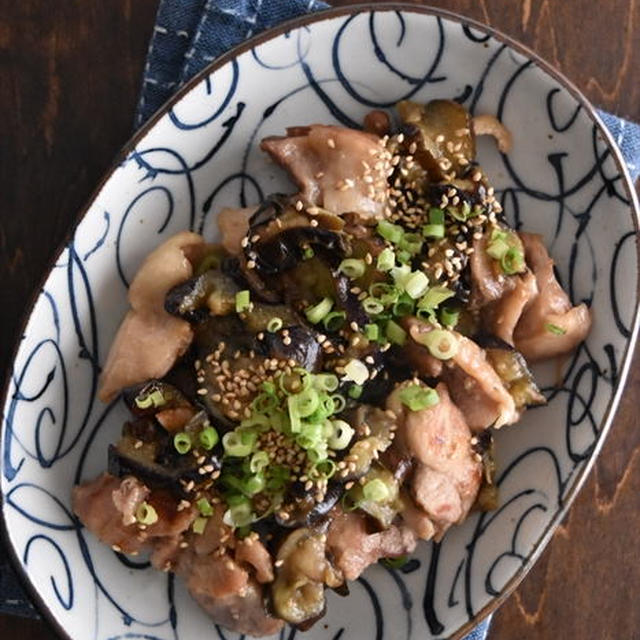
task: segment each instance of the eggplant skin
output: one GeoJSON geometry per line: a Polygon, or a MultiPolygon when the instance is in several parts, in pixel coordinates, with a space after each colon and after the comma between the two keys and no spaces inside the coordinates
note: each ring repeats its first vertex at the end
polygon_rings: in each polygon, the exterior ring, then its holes
{"type": "MultiPolygon", "coordinates": [[[[115,445],[110,445],[108,455],[108,469],[111,474],[120,477],[132,475],[142,480],[151,487],[168,489],[179,495],[183,494],[181,481],[193,480],[197,483],[203,479],[198,472],[198,465],[193,455],[181,455],[175,450],[171,436],[150,418],[146,417],[125,424],[122,435],[115,445]]],[[[216,450],[208,454],[209,458],[204,464],[212,464],[216,470],[221,466],[216,450]]]]}
{"type": "Polygon", "coordinates": [[[284,342],[284,336],[282,330],[274,333],[266,332],[262,343],[266,355],[283,360],[294,359],[298,366],[315,373],[321,369],[323,357],[323,351],[317,340],[316,332],[301,325],[286,328],[290,339],[288,346],[284,342]]]}
{"type": "Polygon", "coordinates": [[[165,310],[172,315],[192,323],[199,323],[204,321],[211,315],[225,315],[234,311],[235,307],[235,295],[238,289],[234,281],[228,276],[218,270],[209,270],[204,273],[175,286],[168,292],[165,298],[165,310]]]}

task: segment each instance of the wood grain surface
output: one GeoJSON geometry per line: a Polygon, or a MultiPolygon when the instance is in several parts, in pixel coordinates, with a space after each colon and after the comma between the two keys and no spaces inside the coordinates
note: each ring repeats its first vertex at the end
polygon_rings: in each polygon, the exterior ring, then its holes
{"type": "MultiPolygon", "coordinates": [[[[130,135],[140,78],[158,0],[0,0],[0,327],[0,370],[4,373],[26,304],[72,221],[120,147],[130,135]]],[[[523,584],[495,615],[489,640],[533,639],[628,640],[640,638],[640,611],[636,594],[640,593],[640,413],[635,405],[640,393],[640,355],[636,354],[633,370],[616,421],[595,468],[561,528],[523,584]]],[[[640,0],[431,0],[432,5],[453,10],[485,22],[523,42],[559,68],[598,105],[640,122],[640,0]]],[[[43,622],[0,616],[0,638],[30,640],[55,637],[43,622]]],[[[351,2],[336,0],[334,4],[345,5],[351,2]]]]}

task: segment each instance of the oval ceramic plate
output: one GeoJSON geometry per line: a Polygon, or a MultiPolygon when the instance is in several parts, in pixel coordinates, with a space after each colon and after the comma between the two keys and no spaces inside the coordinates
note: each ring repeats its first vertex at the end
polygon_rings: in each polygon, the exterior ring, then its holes
{"type": "Polygon", "coordinates": [[[557,370],[556,364],[536,369],[550,404],[527,413],[521,423],[496,434],[501,508],[492,513],[472,515],[463,525],[450,531],[441,545],[423,543],[402,572],[374,566],[353,586],[347,599],[329,595],[328,614],[305,638],[356,640],[446,637],[459,635],[495,607],[529,569],[572,500],[603,442],[626,375],[637,326],[638,261],[633,191],[615,146],[588,104],[575,89],[518,45],[508,44],[504,37],[445,13],[393,6],[372,12],[335,10],[301,19],[246,43],[189,84],[133,139],[86,210],[43,285],[24,330],[13,365],[4,406],[1,472],[4,523],[10,547],[38,602],[63,635],[75,640],[129,638],[161,639],[234,638],[235,634],[214,627],[173,577],[150,570],[144,562],[119,556],[80,527],[70,510],[70,487],[105,470],[107,446],[118,434],[126,412],[118,401],[104,407],[94,398],[99,371],[125,308],[127,286],[144,256],[168,236],[186,228],[216,237],[216,213],[222,206],[256,203],[264,194],[293,188],[257,147],[261,137],[282,133],[287,126],[320,122],[358,126],[370,108],[390,108],[400,99],[456,98],[474,113],[495,113],[514,133],[513,153],[503,157],[489,140],[481,140],[479,155],[513,225],[544,234],[563,283],[575,302],[588,301],[594,311],[594,327],[587,341],[557,370]]]}

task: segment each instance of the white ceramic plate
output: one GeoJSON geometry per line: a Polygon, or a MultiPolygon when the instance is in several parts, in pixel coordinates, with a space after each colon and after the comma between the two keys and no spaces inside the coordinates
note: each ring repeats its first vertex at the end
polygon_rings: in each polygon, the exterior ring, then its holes
{"type": "Polygon", "coordinates": [[[479,157],[497,189],[512,223],[543,234],[574,302],[589,301],[594,311],[594,327],[586,343],[563,364],[558,387],[555,364],[536,370],[550,400],[546,407],[528,412],[519,425],[499,431],[497,441],[501,503],[498,512],[471,516],[464,525],[450,531],[440,546],[423,543],[405,571],[393,572],[374,566],[354,585],[350,598],[329,597],[328,614],[305,638],[355,640],[445,637],[462,633],[494,607],[527,572],[570,503],[601,446],[626,375],[637,326],[638,261],[633,191],[617,150],[591,108],[573,87],[520,47],[491,32],[448,15],[415,8],[381,8],[374,13],[337,10],[299,20],[248,43],[222,59],[185,89],[133,139],[87,208],[44,283],[24,329],[5,397],[1,465],[2,510],[8,543],[39,604],[63,635],[76,640],[234,638],[233,633],[214,628],[177,580],[120,557],[81,528],[69,509],[72,484],[93,477],[106,467],[107,446],[119,432],[126,411],[118,402],[105,407],[95,399],[97,376],[126,305],[126,288],[143,257],[169,235],[187,228],[215,236],[215,212],[223,206],[257,202],[262,195],[292,187],[256,146],[263,136],[282,133],[287,125],[336,122],[356,126],[370,108],[388,108],[401,99],[459,98],[472,112],[497,114],[514,133],[513,153],[502,157],[488,140],[480,142],[479,157]]]}

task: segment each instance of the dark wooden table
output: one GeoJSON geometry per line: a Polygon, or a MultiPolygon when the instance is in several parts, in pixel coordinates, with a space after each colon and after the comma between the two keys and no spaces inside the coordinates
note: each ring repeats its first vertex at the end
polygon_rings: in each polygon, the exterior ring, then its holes
{"type": "MultiPolygon", "coordinates": [[[[5,368],[26,301],[73,219],[131,130],[141,74],[158,0],[0,0],[0,341],[0,369],[5,368]]],[[[640,359],[638,355],[617,419],[595,469],[563,524],[529,577],[494,617],[490,640],[529,639],[629,640],[640,637],[640,564],[637,560],[640,541],[640,420],[635,401],[640,396],[640,359]]],[[[640,1],[629,0],[432,0],[430,4],[454,10],[488,23],[530,46],[571,78],[595,104],[640,122],[640,1]]],[[[42,640],[55,637],[44,623],[0,616],[0,639],[42,640]]]]}

